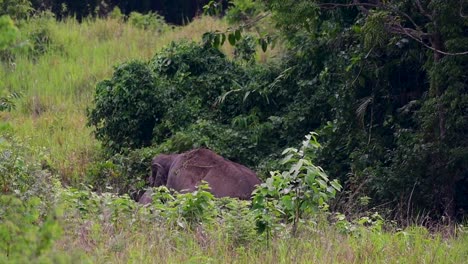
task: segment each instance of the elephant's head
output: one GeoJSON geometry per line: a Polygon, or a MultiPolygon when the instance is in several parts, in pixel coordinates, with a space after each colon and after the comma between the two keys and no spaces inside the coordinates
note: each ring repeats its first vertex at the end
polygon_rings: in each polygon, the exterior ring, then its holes
{"type": "Polygon", "coordinates": [[[168,169],[169,169],[172,161],[169,155],[159,155],[152,160],[151,167],[151,171],[152,169],[151,175],[149,179],[150,186],[155,187],[161,186],[167,184],[168,173],[168,169]]]}

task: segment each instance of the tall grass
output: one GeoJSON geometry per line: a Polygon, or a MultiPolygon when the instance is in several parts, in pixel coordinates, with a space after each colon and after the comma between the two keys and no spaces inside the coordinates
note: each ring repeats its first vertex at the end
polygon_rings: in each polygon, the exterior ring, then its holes
{"type": "MultiPolygon", "coordinates": [[[[14,64],[0,66],[0,79],[8,91],[21,92],[22,96],[18,102],[16,110],[9,113],[0,113],[1,133],[9,132],[21,138],[33,147],[42,148],[49,154],[51,165],[56,168],[64,181],[79,181],[85,172],[85,166],[99,149],[99,145],[92,135],[91,129],[86,126],[86,108],[91,104],[96,83],[111,76],[114,66],[131,59],[148,60],[159,50],[172,41],[184,39],[199,41],[203,33],[209,30],[226,30],[227,26],[223,21],[208,17],[202,17],[183,27],[174,28],[162,33],[139,29],[117,20],[107,19],[89,20],[79,24],[74,18],[46,24],[52,39],[50,50],[33,60],[25,54],[16,56],[14,64]]],[[[225,52],[232,53],[231,47],[224,45],[225,52]]],[[[33,20],[29,23],[39,23],[33,20]]]]}
{"type": "Polygon", "coordinates": [[[67,231],[68,235],[55,245],[55,250],[59,252],[75,252],[77,256],[81,256],[81,262],[90,263],[321,263],[403,263],[407,264],[432,263],[465,263],[468,256],[468,240],[466,235],[447,240],[436,234],[429,234],[425,229],[413,227],[397,233],[375,232],[364,230],[354,235],[341,234],[332,226],[325,224],[320,227],[314,227],[303,228],[297,237],[292,237],[285,233],[275,236],[268,244],[264,242],[253,242],[241,245],[232,244],[225,234],[225,227],[216,225],[205,229],[201,228],[192,231],[172,229],[168,227],[157,225],[151,225],[131,230],[108,228],[90,221],[74,229],[67,231]]]}

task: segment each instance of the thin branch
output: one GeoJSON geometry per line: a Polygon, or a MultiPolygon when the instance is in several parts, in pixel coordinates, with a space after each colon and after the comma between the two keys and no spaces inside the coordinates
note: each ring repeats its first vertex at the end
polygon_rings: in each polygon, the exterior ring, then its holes
{"type": "Polygon", "coordinates": [[[418,42],[427,48],[437,53],[449,56],[468,55],[468,51],[460,52],[448,52],[437,49],[425,43],[422,39],[415,36],[406,28],[400,26],[400,29],[402,30],[396,30],[392,32],[396,33],[401,34],[409,37],[418,42]]]}
{"type": "Polygon", "coordinates": [[[460,8],[459,13],[462,18],[468,18],[468,16],[463,14],[463,9],[464,3],[463,5],[463,0],[460,0],[460,8]]]}
{"type": "Polygon", "coordinates": [[[270,12],[266,12],[264,13],[259,15],[255,18],[240,26],[242,28],[249,28],[256,24],[259,21],[267,17],[272,14],[270,12]]]}
{"type": "MultiPolygon", "coordinates": [[[[390,27],[391,31],[394,33],[405,35],[416,41],[420,43],[425,47],[437,53],[449,56],[468,55],[468,51],[460,52],[448,52],[437,49],[425,43],[422,39],[422,37],[430,37],[433,35],[422,31],[420,26],[416,24],[414,20],[406,13],[394,7],[387,5],[383,5],[380,1],[376,3],[363,3],[358,0],[355,0],[351,3],[346,4],[338,3],[322,3],[317,5],[321,8],[328,9],[334,9],[338,7],[363,7],[380,8],[385,10],[392,11],[406,18],[416,29],[405,28],[399,24],[394,23],[390,24],[397,27],[390,27]]],[[[462,13],[463,6],[461,1],[460,16],[465,17],[462,13]]],[[[421,5],[419,1],[416,1],[416,4],[425,12],[421,5]]],[[[368,14],[367,8],[365,13],[368,14]]]]}
{"type": "Polygon", "coordinates": [[[427,17],[431,20],[432,20],[432,16],[424,9],[420,1],[421,0],[415,0],[416,5],[421,13],[427,17]]]}
{"type": "Polygon", "coordinates": [[[330,9],[334,9],[338,7],[381,7],[383,6],[379,4],[369,3],[362,3],[357,0],[354,0],[353,3],[344,4],[342,3],[321,3],[317,5],[321,8],[330,9]]]}

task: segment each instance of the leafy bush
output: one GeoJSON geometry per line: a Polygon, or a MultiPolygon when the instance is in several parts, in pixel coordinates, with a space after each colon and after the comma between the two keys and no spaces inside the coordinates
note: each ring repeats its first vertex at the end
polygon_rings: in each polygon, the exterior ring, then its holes
{"type": "Polygon", "coordinates": [[[12,19],[7,15],[2,15],[4,16],[0,16],[0,51],[2,51],[10,47],[16,41],[18,34],[19,33],[17,28],[14,24],[12,19]]]}
{"type": "Polygon", "coordinates": [[[19,37],[19,32],[18,28],[14,25],[13,20],[7,15],[2,15],[0,18],[0,61],[5,61],[12,62],[13,58],[12,50],[15,44],[19,37]]]}
{"type": "Polygon", "coordinates": [[[0,194],[15,195],[21,199],[26,200],[32,197],[39,197],[43,203],[41,208],[44,209],[54,200],[55,185],[58,180],[48,171],[43,169],[42,165],[46,166],[48,157],[39,151],[34,151],[26,147],[24,143],[12,137],[0,137],[0,194]],[[39,161],[31,158],[32,155],[38,155],[39,161]]]}
{"type": "MultiPolygon", "coordinates": [[[[336,192],[341,190],[341,186],[337,180],[330,181],[323,169],[313,164],[312,160],[315,156],[315,152],[320,146],[317,140],[315,133],[310,133],[304,140],[300,149],[290,148],[286,149],[283,153],[284,157],[282,163],[286,165],[290,165],[290,170],[281,172],[277,171],[271,173],[271,177],[255,191],[253,199],[253,208],[263,213],[265,210],[270,211],[276,210],[281,213],[286,220],[293,222],[293,233],[295,233],[299,220],[306,214],[316,214],[320,211],[328,209],[327,201],[335,197],[336,192]],[[272,206],[273,204],[274,208],[267,208],[272,206]]],[[[261,226],[260,230],[268,229],[267,223],[263,217],[259,219],[261,226]]]]}
{"type": "Polygon", "coordinates": [[[244,22],[252,18],[260,13],[264,8],[262,1],[248,0],[233,0],[229,2],[230,6],[226,14],[227,20],[231,23],[237,23],[244,22]]]}
{"type": "Polygon", "coordinates": [[[246,35],[239,41],[235,43],[234,55],[237,59],[241,59],[248,62],[252,62],[255,58],[256,49],[257,45],[256,40],[252,35],[246,35]]]}
{"type": "Polygon", "coordinates": [[[181,194],[177,194],[176,199],[168,204],[176,210],[172,211],[176,214],[171,217],[171,218],[176,220],[177,224],[181,227],[184,228],[187,223],[192,228],[195,224],[208,223],[212,222],[217,214],[217,212],[214,201],[215,197],[209,191],[210,187],[206,182],[202,182],[198,187],[196,191],[188,193],[181,194]]]}
{"type": "Polygon", "coordinates": [[[210,119],[220,118],[220,110],[213,107],[215,100],[224,92],[231,88],[232,81],[240,71],[234,64],[228,61],[222,53],[215,49],[202,47],[193,43],[182,43],[171,45],[155,56],[148,65],[142,62],[134,61],[116,67],[112,79],[100,82],[96,87],[95,102],[95,107],[88,112],[89,124],[96,127],[96,135],[111,152],[117,152],[125,148],[136,148],[149,145],[152,140],[159,143],[203,117],[210,119]]]}
{"type": "MultiPolygon", "coordinates": [[[[8,93],[5,91],[1,94],[0,95],[0,111],[10,111],[16,108],[16,99],[20,98],[22,94],[14,92],[8,93]]],[[[1,86],[1,82],[0,84],[1,86]]]]}
{"type": "Polygon", "coordinates": [[[219,212],[219,216],[221,219],[222,228],[224,231],[224,235],[229,243],[235,247],[244,246],[255,243],[260,240],[256,229],[255,212],[251,208],[251,204],[249,201],[245,201],[228,198],[224,198],[216,201],[219,212]]]}
{"type": "Polygon", "coordinates": [[[164,112],[166,108],[166,102],[161,98],[165,97],[164,90],[160,88],[158,81],[146,63],[138,61],[132,61],[116,67],[113,76],[110,80],[104,80],[97,84],[95,98],[95,107],[88,111],[88,124],[94,126],[96,137],[101,140],[106,147],[111,150],[116,152],[126,148],[132,148],[146,146],[151,144],[153,128],[164,112]]]}
{"type": "Polygon", "coordinates": [[[114,19],[119,21],[123,21],[124,17],[124,16],[121,11],[121,9],[117,6],[115,6],[109,14],[108,13],[109,18],[114,19]]]}
{"type": "Polygon", "coordinates": [[[40,56],[48,52],[55,51],[63,51],[63,47],[54,36],[52,29],[55,18],[51,12],[46,11],[38,13],[26,20],[19,23],[17,28],[12,21],[8,21],[7,16],[2,16],[0,19],[0,30],[2,32],[0,39],[0,60],[6,61],[13,63],[17,55],[26,55],[32,59],[36,59],[40,56]]]}
{"type": "Polygon", "coordinates": [[[51,29],[54,22],[55,24],[55,19],[54,15],[50,12],[41,12],[30,19],[21,29],[26,33],[28,42],[27,41],[28,52],[31,58],[35,59],[40,56],[50,51],[60,51],[62,48],[55,38],[51,29]]]}
{"type": "Polygon", "coordinates": [[[61,229],[56,217],[55,212],[51,212],[45,219],[41,218],[41,213],[38,206],[41,204],[41,200],[36,197],[23,201],[13,196],[5,195],[0,195],[0,262],[5,263],[13,263],[40,262],[47,260],[48,258],[47,254],[55,240],[61,236],[61,229]]]}
{"type": "Polygon", "coordinates": [[[27,0],[3,0],[1,1],[0,2],[0,16],[7,15],[11,17],[15,20],[19,20],[28,18],[28,17],[33,10],[31,3],[31,1],[27,0]]]}
{"type": "MultiPolygon", "coordinates": [[[[128,18],[128,23],[129,23],[134,26],[141,29],[155,31],[159,33],[161,33],[167,30],[168,26],[165,21],[163,17],[156,13],[154,13],[150,12],[146,14],[142,14],[137,12],[131,12],[128,18]]],[[[113,16],[119,15],[118,14],[117,10],[115,14],[113,10],[113,16]]]]}

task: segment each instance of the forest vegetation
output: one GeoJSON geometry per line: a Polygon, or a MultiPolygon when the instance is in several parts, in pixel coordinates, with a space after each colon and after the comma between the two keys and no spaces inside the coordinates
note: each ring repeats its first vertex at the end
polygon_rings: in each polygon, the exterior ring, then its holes
{"type": "Polygon", "coordinates": [[[456,0],[379,1],[341,0],[120,1],[114,0],[0,0],[0,263],[121,263],[125,262],[166,263],[463,263],[468,257],[468,230],[466,223],[468,204],[468,2],[456,0]],[[164,187],[153,188],[153,202],[145,207],[135,202],[147,186],[151,159],[159,153],[179,153],[195,148],[208,148],[225,157],[255,170],[264,183],[255,190],[251,201],[214,197],[206,184],[193,193],[177,194],[164,187]]]}

